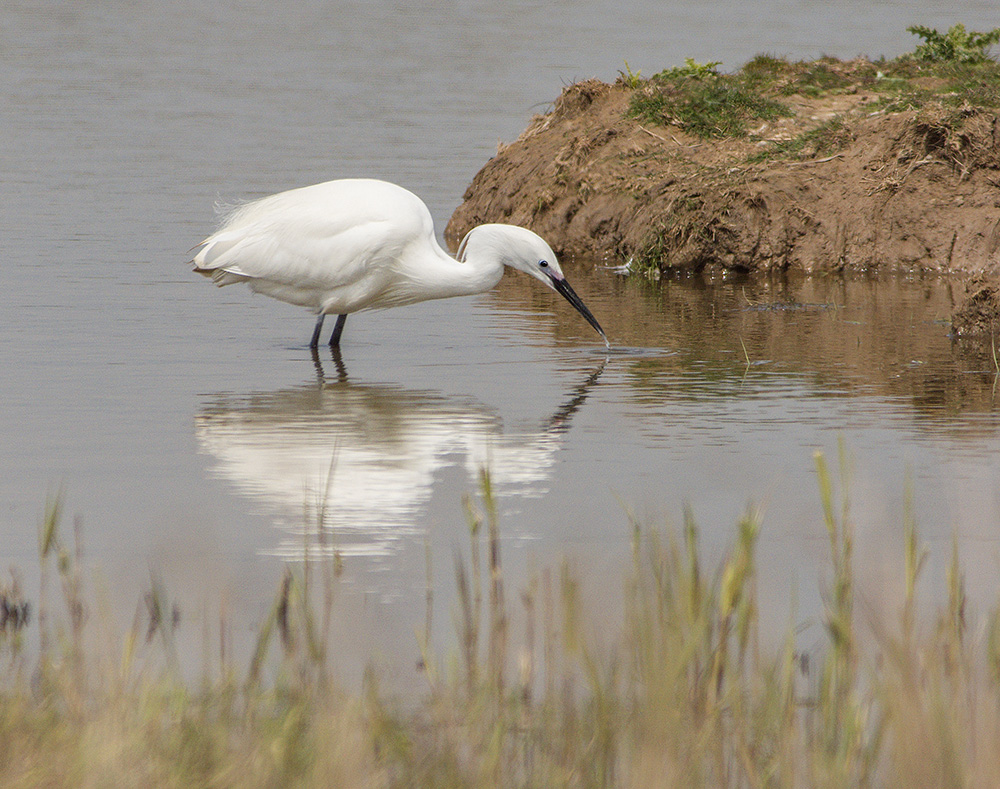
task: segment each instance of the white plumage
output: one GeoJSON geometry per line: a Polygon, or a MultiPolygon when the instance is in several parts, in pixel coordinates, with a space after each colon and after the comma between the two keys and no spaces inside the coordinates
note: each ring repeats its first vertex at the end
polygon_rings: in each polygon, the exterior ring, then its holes
{"type": "Polygon", "coordinates": [[[417,196],[399,186],[372,179],[343,179],[291,190],[257,200],[235,209],[225,219],[221,228],[198,246],[193,262],[196,271],[212,278],[219,287],[244,281],[254,291],[310,309],[319,316],[310,345],[316,348],[325,314],[339,315],[330,345],[338,346],[346,315],[357,311],[399,306],[426,300],[481,293],[497,285],[506,265],[527,272],[564,296],[604,338],[600,325],[567,283],[552,249],[543,239],[525,228],[499,224],[480,225],[469,232],[460,245],[458,259],[449,256],[436,241],[430,211],[417,196]]]}

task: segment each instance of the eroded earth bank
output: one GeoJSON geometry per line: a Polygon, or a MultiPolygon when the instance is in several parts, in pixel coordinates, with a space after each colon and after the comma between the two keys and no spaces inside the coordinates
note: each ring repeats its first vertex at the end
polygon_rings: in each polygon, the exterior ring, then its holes
{"type": "Polygon", "coordinates": [[[654,277],[665,270],[727,268],[766,273],[786,271],[908,270],[962,276],[967,285],[952,317],[954,334],[989,333],[1000,312],[1000,119],[994,102],[999,82],[992,60],[985,76],[970,67],[947,70],[916,63],[824,60],[795,64],[762,55],[730,77],[693,63],[646,80],[628,73],[612,84],[591,80],[568,86],[548,113],[537,117],[514,143],[503,146],[475,177],[445,231],[452,243],[479,222],[508,222],[533,228],[563,256],[587,255],[630,266],[636,273],[654,277]]]}

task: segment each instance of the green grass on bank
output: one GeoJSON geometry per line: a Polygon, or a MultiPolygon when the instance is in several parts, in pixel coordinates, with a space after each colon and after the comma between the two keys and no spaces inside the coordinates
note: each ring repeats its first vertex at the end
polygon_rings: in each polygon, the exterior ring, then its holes
{"type": "MultiPolygon", "coordinates": [[[[842,61],[826,57],[813,61],[794,62],[772,55],[760,54],[731,75],[717,72],[718,63],[699,64],[688,58],[685,66],[669,68],[645,80],[629,68],[620,81],[634,91],[627,115],[646,123],[671,124],[704,139],[752,137],[752,127],[794,114],[788,97],[799,96],[814,99],[839,93],[875,92],[879,99],[868,106],[870,112],[898,112],[923,106],[930,101],[937,101],[948,107],[1000,107],[1000,63],[988,56],[989,48],[1000,40],[1000,27],[986,33],[968,31],[960,24],[943,33],[917,25],[906,29],[925,41],[912,52],[894,59],[842,61]]],[[[808,141],[793,141],[787,150],[794,152],[806,146],[808,141]]]]}
{"type": "Polygon", "coordinates": [[[629,110],[629,116],[645,122],[676,125],[683,129],[706,139],[745,136],[747,123],[754,120],[772,120],[792,114],[790,108],[769,97],[743,72],[732,75],[719,74],[715,69],[716,64],[700,65],[689,59],[685,67],[668,69],[654,76],[645,87],[633,96],[629,110]]]}
{"type": "Polygon", "coordinates": [[[424,653],[426,684],[413,703],[399,704],[379,690],[378,677],[370,676],[362,693],[348,693],[334,683],[328,645],[352,634],[330,632],[338,570],[334,560],[287,568],[247,666],[221,656],[195,681],[180,678],[166,594],[154,583],[132,628],[119,636],[96,615],[75,547],[63,539],[58,499],[48,507],[40,539],[42,586],[36,599],[13,583],[2,589],[4,619],[0,637],[0,782],[5,786],[580,786],[983,786],[1000,784],[1000,614],[997,607],[973,622],[957,558],[948,565],[943,605],[929,609],[916,595],[925,557],[911,511],[900,517],[906,545],[898,564],[905,580],[903,606],[877,617],[857,607],[847,461],[841,458],[839,475],[817,454],[818,512],[828,535],[829,566],[823,586],[823,645],[810,645],[808,666],[795,627],[772,642],[760,631],[756,552],[762,521],[751,511],[737,525],[729,552],[717,567],[708,567],[699,550],[697,526],[688,514],[679,530],[632,527],[632,564],[621,579],[625,613],[615,632],[599,638],[581,600],[582,579],[567,564],[533,576],[524,589],[507,588],[503,571],[500,528],[487,474],[478,500],[468,502],[470,544],[454,570],[459,602],[452,648],[432,644],[418,627],[416,638],[424,653]],[[31,627],[38,629],[40,655],[24,646],[31,627]],[[514,613],[525,623],[515,635],[514,613]]]}

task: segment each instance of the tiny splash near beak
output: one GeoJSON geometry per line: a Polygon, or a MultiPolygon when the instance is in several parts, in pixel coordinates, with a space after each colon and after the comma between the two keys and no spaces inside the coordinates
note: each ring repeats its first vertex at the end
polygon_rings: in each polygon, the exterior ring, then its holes
{"type": "Polygon", "coordinates": [[[610,349],[610,344],[605,333],[595,318],[580,298],[568,283],[566,279],[557,279],[551,276],[551,281],[553,288],[565,298],[587,321],[603,338],[607,347],[610,349]]]}

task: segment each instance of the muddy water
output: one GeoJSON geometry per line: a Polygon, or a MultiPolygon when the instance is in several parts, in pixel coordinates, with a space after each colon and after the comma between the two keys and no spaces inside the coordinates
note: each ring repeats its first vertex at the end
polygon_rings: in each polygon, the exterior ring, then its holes
{"type": "Polygon", "coordinates": [[[952,283],[901,278],[753,283],[731,279],[628,282],[590,260],[569,264],[572,280],[616,344],[611,355],[566,304],[512,277],[490,295],[352,318],[339,365],[327,352],[314,361],[304,346],[313,320],[295,309],[231,288],[219,292],[185,267],[185,252],[212,229],[212,204],[339,176],[370,175],[398,181],[424,196],[442,228],[476,169],[571,79],[595,76],[611,80],[624,63],[648,73],[690,57],[736,65],[762,50],[790,56],[896,54],[913,46],[904,24],[992,26],[992,4],[960,2],[945,20],[901,4],[757,3],[663,10],[658,3],[591,3],[554,14],[551,4],[333,4],[302,11],[267,3],[199,4],[178,1],[123,9],[119,3],[14,3],[5,7],[0,53],[3,264],[0,268],[0,566],[20,566],[29,590],[36,588],[36,528],[46,497],[63,489],[67,513],[78,518],[96,581],[125,621],[154,571],[181,604],[186,642],[198,657],[204,626],[223,611],[244,643],[270,604],[284,557],[303,553],[302,523],[312,523],[324,491],[333,543],[345,558],[337,609],[345,676],[369,662],[412,669],[429,565],[437,612],[433,626],[442,646],[449,640],[454,553],[468,550],[461,496],[475,488],[479,465],[489,463],[499,495],[510,587],[569,555],[604,614],[611,617],[630,535],[625,507],[646,523],[677,522],[686,502],[702,526],[705,551],[718,556],[740,514],[753,503],[763,508],[762,591],[774,621],[807,620],[814,610],[825,552],[812,456],[817,449],[834,458],[842,441],[853,461],[852,501],[867,595],[882,600],[898,589],[904,492],[910,479],[915,510],[931,552],[930,575],[944,564],[955,532],[974,588],[987,595],[997,570],[999,424],[993,358],[946,336],[952,283]]]}

